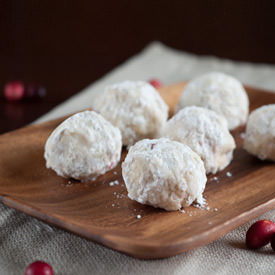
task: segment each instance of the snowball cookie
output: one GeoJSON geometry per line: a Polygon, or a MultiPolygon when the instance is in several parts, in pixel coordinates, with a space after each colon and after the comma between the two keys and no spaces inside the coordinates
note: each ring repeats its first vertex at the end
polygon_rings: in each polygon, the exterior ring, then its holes
{"type": "Polygon", "coordinates": [[[249,108],[249,102],[248,97],[241,83],[237,79],[225,74],[217,72],[212,72],[197,78],[189,82],[185,88],[181,96],[177,107],[177,111],[186,106],[194,105],[204,107],[212,110],[224,116],[228,123],[228,128],[231,130],[245,123],[247,119],[249,108]]]}
{"type": "Polygon", "coordinates": [[[95,179],[95,177],[102,174],[116,166],[120,159],[122,144],[122,140],[120,131],[100,115],[92,111],[84,111],[71,116],[58,126],[51,134],[46,143],[45,148],[44,156],[46,160],[46,164],[47,168],[51,168],[60,176],[68,178],[70,177],[82,181],[89,181],[95,179]]]}
{"type": "Polygon", "coordinates": [[[168,107],[153,86],[145,82],[139,81],[125,81],[123,82],[114,84],[106,88],[102,96],[99,97],[94,103],[93,107],[101,113],[104,117],[121,130],[123,143],[125,145],[132,145],[137,141],[144,138],[153,138],[157,136],[159,130],[162,128],[166,121],[168,116],[168,107]]]}
{"type": "Polygon", "coordinates": [[[275,161],[275,104],[269,104],[271,105],[266,105],[259,108],[253,111],[250,115],[248,119],[244,141],[244,149],[250,153],[258,157],[263,160],[267,159],[270,160],[275,161]]]}
{"type": "Polygon", "coordinates": [[[234,139],[230,133],[227,126],[227,122],[224,117],[211,110],[205,108],[194,106],[190,106],[182,109],[166,123],[163,132],[163,136],[183,143],[187,145],[200,156],[204,163],[206,171],[206,173],[214,173],[225,168],[231,161],[233,156],[233,151],[236,146],[234,139]]]}
{"type": "Polygon", "coordinates": [[[196,200],[199,204],[203,202],[202,194],[204,190],[206,182],[206,177],[204,165],[200,157],[187,146],[181,143],[164,138],[151,140],[145,139],[140,141],[131,147],[122,165],[122,173],[128,192],[129,198],[143,204],[147,204],[155,207],[159,207],[168,210],[177,210],[184,206],[188,206],[196,200]]]}

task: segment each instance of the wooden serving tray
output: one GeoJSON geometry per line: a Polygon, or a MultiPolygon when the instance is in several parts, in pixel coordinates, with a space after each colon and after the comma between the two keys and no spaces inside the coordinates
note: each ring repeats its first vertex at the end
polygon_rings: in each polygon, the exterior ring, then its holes
{"type": "MultiPolygon", "coordinates": [[[[263,213],[275,207],[275,163],[261,161],[245,152],[242,148],[241,134],[245,128],[239,128],[233,132],[238,146],[234,153],[234,158],[231,164],[223,171],[215,175],[219,180],[215,180],[213,175],[208,177],[207,186],[204,195],[207,200],[209,208],[203,210],[192,206],[185,209],[185,214],[179,211],[169,212],[140,204],[129,199],[121,174],[121,163],[113,170],[100,177],[95,182],[85,183],[74,182],[58,177],[51,169],[46,169],[43,154],[45,142],[51,132],[65,118],[20,129],[0,136],[0,201],[6,205],[28,214],[48,223],[137,258],[160,258],[172,256],[208,243],[263,213]],[[230,178],[227,172],[233,173],[230,178]]],[[[270,93],[253,88],[246,87],[250,100],[251,110],[264,104],[275,103],[275,94],[270,93]]],[[[163,88],[159,92],[169,105],[172,111],[185,84],[181,83],[163,88]]],[[[124,148],[122,156],[123,161],[126,152],[124,148]]]]}

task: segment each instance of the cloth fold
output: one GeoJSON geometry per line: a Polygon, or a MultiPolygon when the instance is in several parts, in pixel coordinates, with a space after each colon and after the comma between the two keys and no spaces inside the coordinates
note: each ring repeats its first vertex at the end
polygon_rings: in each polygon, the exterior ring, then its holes
{"type": "MultiPolygon", "coordinates": [[[[274,274],[274,253],[269,245],[258,251],[247,250],[244,244],[245,234],[252,221],[236,229],[208,245],[189,251],[177,256],[160,260],[138,260],[71,234],[59,229],[53,228],[31,217],[0,204],[0,274],[23,274],[26,266],[34,260],[42,260],[52,264],[56,275],[85,274],[212,274],[274,274]]],[[[243,83],[270,90],[275,92],[275,66],[264,64],[253,64],[245,62],[236,62],[209,56],[199,56],[172,49],[158,42],[152,42],[143,51],[130,59],[79,93],[64,102],[34,122],[42,122],[62,116],[89,107],[93,99],[109,84],[127,79],[134,80],[147,80],[153,77],[160,78],[166,85],[190,79],[194,77],[210,71],[221,71],[235,76],[243,83]]],[[[267,219],[274,220],[275,209],[256,219],[267,219]]]]}

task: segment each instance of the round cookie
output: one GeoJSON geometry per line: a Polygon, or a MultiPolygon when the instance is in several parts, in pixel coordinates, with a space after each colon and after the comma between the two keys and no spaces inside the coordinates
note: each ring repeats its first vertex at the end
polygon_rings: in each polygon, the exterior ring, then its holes
{"type": "Polygon", "coordinates": [[[253,111],[250,115],[248,119],[244,141],[244,148],[245,150],[263,160],[265,159],[275,161],[275,104],[269,104],[271,105],[266,105],[259,108],[253,111]]]}
{"type": "Polygon", "coordinates": [[[249,110],[249,102],[248,97],[241,83],[233,77],[219,72],[212,72],[194,79],[187,84],[183,91],[176,109],[178,111],[184,107],[193,105],[207,108],[217,112],[225,117],[228,123],[228,128],[231,130],[246,123],[249,110]]]}
{"type": "Polygon", "coordinates": [[[114,84],[106,88],[103,94],[96,99],[92,107],[99,111],[105,118],[120,129],[122,135],[123,145],[132,145],[137,141],[144,138],[153,138],[157,136],[159,131],[164,125],[168,116],[168,107],[158,93],[155,88],[146,82],[138,81],[126,81],[114,84]]]}
{"type": "Polygon", "coordinates": [[[151,206],[163,208],[169,211],[177,210],[184,206],[188,206],[195,201],[199,203],[203,203],[203,199],[202,195],[207,180],[203,163],[199,156],[187,146],[181,143],[164,138],[151,140],[145,139],[140,141],[131,147],[122,165],[122,173],[128,192],[129,198],[143,204],[151,205],[151,206]]]}
{"type": "Polygon", "coordinates": [[[236,146],[234,139],[230,133],[227,126],[227,122],[224,117],[211,110],[205,108],[194,106],[190,106],[182,109],[166,123],[162,135],[163,136],[187,145],[200,156],[204,163],[206,171],[206,173],[214,173],[225,168],[231,161],[233,156],[233,151],[236,146]]]}
{"type": "Polygon", "coordinates": [[[116,166],[120,159],[122,144],[122,140],[120,131],[100,115],[92,111],[85,111],[76,114],[70,117],[60,124],[51,134],[46,142],[44,156],[46,160],[46,164],[47,168],[51,168],[60,176],[67,178],[72,178],[83,181],[89,181],[111,169],[116,166]]]}

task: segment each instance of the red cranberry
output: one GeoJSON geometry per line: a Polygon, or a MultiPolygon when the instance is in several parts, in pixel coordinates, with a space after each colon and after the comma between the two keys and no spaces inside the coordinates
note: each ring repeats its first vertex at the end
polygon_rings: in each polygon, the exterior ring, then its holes
{"type": "Polygon", "coordinates": [[[275,225],[272,221],[266,220],[260,220],[256,222],[248,229],[248,230],[246,234],[246,246],[251,249],[256,249],[262,247],[266,245],[270,242],[272,236],[275,232],[275,225]]]}
{"type": "Polygon", "coordinates": [[[28,99],[33,99],[44,98],[46,95],[46,91],[45,87],[42,86],[36,83],[29,83],[31,84],[27,84],[26,88],[26,92],[25,97],[28,99]]]}
{"type": "Polygon", "coordinates": [[[271,238],[271,240],[270,243],[271,241],[271,246],[274,251],[275,251],[275,233],[274,233],[271,238]]]}
{"type": "Polygon", "coordinates": [[[157,79],[150,79],[149,82],[151,85],[157,89],[162,87],[163,85],[161,81],[157,79]]]}
{"type": "Polygon", "coordinates": [[[25,273],[25,275],[54,275],[54,274],[53,270],[51,266],[45,262],[41,261],[36,261],[27,266],[25,273]]]}
{"type": "Polygon", "coordinates": [[[25,92],[25,88],[23,83],[19,81],[12,81],[14,82],[9,82],[5,85],[4,90],[4,94],[7,100],[12,101],[16,101],[21,100],[24,96],[25,92]]]}

